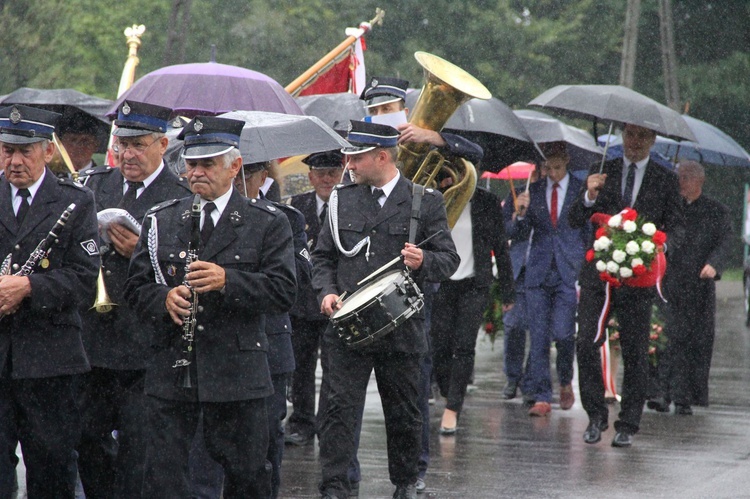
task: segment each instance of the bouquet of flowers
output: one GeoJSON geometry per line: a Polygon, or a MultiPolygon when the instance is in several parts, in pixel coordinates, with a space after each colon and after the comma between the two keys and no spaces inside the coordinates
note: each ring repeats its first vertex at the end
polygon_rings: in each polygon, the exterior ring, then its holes
{"type": "Polygon", "coordinates": [[[655,285],[658,278],[662,277],[667,266],[663,253],[663,246],[666,241],[666,234],[656,228],[655,224],[643,220],[633,208],[627,208],[613,216],[600,213],[595,214],[590,218],[594,224],[599,225],[593,246],[585,255],[588,262],[596,260],[595,265],[601,279],[616,288],[623,284],[639,287],[647,287],[655,285]]]}
{"type": "MultiPolygon", "coordinates": [[[[648,353],[649,361],[652,366],[656,366],[658,362],[658,352],[662,351],[666,347],[667,339],[664,329],[664,322],[661,311],[658,306],[653,305],[649,336],[649,344],[648,353]]],[[[620,343],[620,327],[616,317],[612,315],[607,322],[607,333],[611,352],[621,350],[620,343]]]]}
{"type": "Polygon", "coordinates": [[[490,297],[488,306],[483,315],[483,327],[486,335],[490,339],[492,351],[494,351],[494,344],[498,334],[503,332],[504,328],[503,317],[503,304],[499,284],[494,280],[490,288],[490,297]]]}

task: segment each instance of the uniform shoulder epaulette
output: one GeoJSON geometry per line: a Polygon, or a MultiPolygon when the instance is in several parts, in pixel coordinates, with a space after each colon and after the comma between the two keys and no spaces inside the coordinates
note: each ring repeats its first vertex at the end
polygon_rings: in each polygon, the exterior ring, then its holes
{"type": "Polygon", "coordinates": [[[251,206],[271,214],[276,215],[281,214],[280,208],[273,202],[266,199],[257,198],[253,198],[248,200],[250,205],[251,206]]]}
{"type": "Polygon", "coordinates": [[[68,177],[58,177],[57,179],[59,184],[62,185],[73,187],[83,190],[84,186],[79,181],[75,181],[68,177]]]}
{"type": "Polygon", "coordinates": [[[337,184],[332,188],[336,189],[341,189],[358,185],[358,184],[355,183],[353,181],[352,183],[342,184],[344,183],[337,184]]]}
{"type": "Polygon", "coordinates": [[[115,167],[107,165],[100,166],[88,168],[79,172],[79,175],[82,177],[100,174],[107,173],[115,169],[115,167]]]}
{"type": "Polygon", "coordinates": [[[154,213],[170,206],[177,204],[180,200],[181,199],[170,199],[172,200],[165,201],[153,206],[149,209],[147,213],[154,213]]]}
{"type": "Polygon", "coordinates": [[[298,213],[301,214],[298,209],[291,205],[285,203],[281,203],[275,202],[277,203],[272,203],[277,207],[283,212],[294,213],[294,214],[298,213]]]}

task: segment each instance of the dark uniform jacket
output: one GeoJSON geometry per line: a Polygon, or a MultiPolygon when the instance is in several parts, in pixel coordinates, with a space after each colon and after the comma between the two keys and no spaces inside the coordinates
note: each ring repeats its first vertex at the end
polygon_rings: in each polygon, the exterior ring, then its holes
{"type": "MultiPolygon", "coordinates": [[[[128,271],[129,259],[116,252],[113,246],[102,245],[102,269],[106,289],[111,300],[118,305],[110,312],[102,314],[90,309],[91,303],[83,304],[83,319],[84,327],[83,340],[90,361],[93,366],[115,369],[145,369],[151,330],[126,303],[123,295],[124,285],[128,271]]],[[[165,166],[154,180],[129,207],[128,211],[140,224],[148,209],[164,201],[189,196],[190,191],[185,180],[178,177],[165,166]]],[[[81,173],[88,176],[81,181],[94,192],[97,211],[109,208],[117,208],[123,196],[123,177],[119,168],[108,166],[87,169],[81,173]]]]}
{"type": "MultiPolygon", "coordinates": [[[[644,220],[655,224],[657,228],[665,232],[667,236],[668,257],[677,251],[684,237],[685,223],[677,176],[653,161],[649,160],[637,198],[633,207],[644,220]]],[[[607,174],[607,178],[592,207],[584,206],[584,196],[587,188],[584,182],[576,200],[571,207],[568,214],[571,227],[577,228],[584,227],[594,212],[615,215],[625,208],[622,199],[622,174],[623,162],[622,157],[605,162],[602,173],[607,174]]],[[[582,286],[605,285],[599,278],[595,266],[595,261],[584,263],[580,278],[582,286]]],[[[595,164],[589,173],[598,173],[599,165],[595,164]]],[[[593,243],[593,230],[591,236],[588,247],[593,243]]]]}
{"type": "MultiPolygon", "coordinates": [[[[400,254],[408,240],[412,201],[412,182],[402,176],[380,210],[372,197],[370,186],[353,184],[337,187],[338,197],[338,222],[340,239],[344,248],[348,250],[365,237],[370,235],[371,241],[369,262],[365,256],[367,249],[363,248],[355,257],[340,255],[333,240],[327,219],[319,235],[316,248],[313,253],[313,284],[317,291],[319,300],[329,294],[341,295],[346,290],[350,295],[358,289],[357,282],[400,254]]],[[[411,275],[421,288],[423,281],[439,282],[446,279],[455,272],[460,261],[450,234],[442,194],[429,188],[422,199],[420,220],[415,241],[416,245],[439,230],[443,231],[422,248],[424,254],[422,266],[411,275]]],[[[376,351],[425,352],[427,347],[423,324],[424,317],[422,310],[391,333],[367,347],[376,351]]],[[[395,264],[392,269],[404,269],[403,264],[395,264]]],[[[335,334],[330,326],[325,334],[335,334]]]]}
{"type": "MultiPolygon", "coordinates": [[[[266,332],[269,344],[268,358],[271,375],[293,372],[295,368],[294,352],[291,339],[292,329],[289,313],[271,314],[266,317],[266,332]]],[[[295,266],[298,291],[304,285],[311,289],[311,264],[305,231],[305,220],[303,215],[295,208],[286,204],[274,203],[286,216],[291,226],[293,237],[295,266]]]]}
{"type": "Polygon", "coordinates": [[[234,401],[266,397],[273,392],[267,358],[268,343],[265,332],[265,315],[287,312],[295,300],[296,285],[291,228],[280,210],[265,200],[247,199],[234,190],[205,248],[200,251],[199,259],[219,264],[226,272],[225,290],[200,294],[194,345],[195,357],[193,364],[197,388],[187,389],[174,386],[180,373],[172,367],[177,359],[183,357],[182,327],[173,323],[165,307],[166,296],[170,289],[183,283],[191,229],[191,197],[157,206],[147,214],[140,240],[132,258],[124,295],[129,303],[145,320],[154,322],[155,332],[152,341],[154,352],[147,368],[145,389],[148,394],[167,399],[214,402],[234,401]],[[152,225],[152,214],[158,222],[158,262],[167,284],[156,284],[148,247],[148,233],[152,225]]]}
{"type": "MultiPolygon", "coordinates": [[[[292,196],[290,203],[294,207],[301,212],[304,217],[305,223],[305,230],[307,238],[307,244],[310,252],[314,251],[321,228],[319,217],[317,211],[317,203],[315,190],[292,196]]],[[[305,283],[299,282],[298,298],[297,302],[290,313],[290,315],[308,320],[316,320],[324,321],[328,318],[320,312],[320,304],[317,298],[317,294],[313,288],[311,282],[305,283]]]]}
{"type": "Polygon", "coordinates": [[[18,227],[12,205],[10,183],[0,175],[0,259],[11,254],[13,265],[10,273],[16,273],[27,260],[41,240],[45,238],[66,208],[72,203],[76,205],[64,228],[59,232],[46,261],[40,261],[29,278],[32,290],[31,296],[24,299],[18,311],[0,320],[0,373],[4,370],[10,349],[12,360],[12,377],[16,379],[49,377],[79,373],[90,370],[81,339],[81,321],[78,309],[80,301],[93,299],[96,280],[99,266],[97,222],[93,196],[90,191],[66,178],[57,178],[48,168],[45,176],[20,227],[18,227]]]}

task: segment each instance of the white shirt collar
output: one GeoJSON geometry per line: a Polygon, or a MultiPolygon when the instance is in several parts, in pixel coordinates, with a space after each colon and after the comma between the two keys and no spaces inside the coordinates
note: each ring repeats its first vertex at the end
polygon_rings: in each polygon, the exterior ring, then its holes
{"type": "MultiPolygon", "coordinates": [[[[397,169],[396,176],[387,183],[380,188],[384,193],[385,197],[387,198],[393,190],[398,182],[400,177],[400,173],[397,169]]],[[[371,186],[371,193],[377,187],[371,186]]]]}
{"type": "MultiPolygon", "coordinates": [[[[32,185],[28,187],[30,194],[28,201],[29,205],[31,204],[46,175],[46,166],[42,172],[41,176],[32,185]]],[[[15,203],[17,194],[20,189],[12,184],[10,184],[12,194],[12,198],[15,203]]]]}
{"type": "MultiPolygon", "coordinates": [[[[562,179],[557,182],[560,190],[560,192],[566,192],[568,187],[569,179],[569,172],[566,172],[566,175],[562,179]]],[[[547,179],[547,190],[551,190],[554,183],[548,176],[547,179]]]]}
{"type": "Polygon", "coordinates": [[[647,165],[648,161],[650,160],[650,156],[648,156],[644,159],[640,161],[636,162],[631,161],[631,160],[624,156],[623,157],[623,166],[626,167],[630,165],[631,164],[635,164],[637,170],[639,170],[647,165]]]}
{"type": "Polygon", "coordinates": [[[316,213],[317,213],[319,217],[321,213],[324,205],[328,203],[319,197],[317,193],[315,194],[316,204],[316,213]]]}
{"type": "MultiPolygon", "coordinates": [[[[227,192],[212,201],[215,204],[216,208],[212,214],[212,218],[216,221],[218,220],[225,209],[233,192],[234,188],[233,185],[227,192]]],[[[201,198],[201,211],[209,201],[201,198]]]]}
{"type": "MultiPolygon", "coordinates": [[[[143,187],[140,187],[136,192],[136,197],[140,195],[146,187],[147,188],[159,175],[164,167],[164,163],[165,162],[161,161],[159,167],[149,176],[143,180],[143,187]]],[[[127,180],[123,175],[123,193],[125,193],[127,189],[127,180]]]]}

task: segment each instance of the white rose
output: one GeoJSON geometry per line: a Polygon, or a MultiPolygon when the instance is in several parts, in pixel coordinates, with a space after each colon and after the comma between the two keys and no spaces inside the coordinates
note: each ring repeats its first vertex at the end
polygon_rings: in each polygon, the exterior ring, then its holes
{"type": "Polygon", "coordinates": [[[627,233],[632,233],[636,231],[637,227],[636,223],[632,221],[628,220],[623,223],[623,230],[627,233]]]}
{"type": "Polygon", "coordinates": [[[644,265],[644,263],[642,259],[638,258],[634,258],[631,263],[632,267],[636,267],[640,265],[644,265]]]}
{"type": "Polygon", "coordinates": [[[627,255],[624,251],[620,250],[615,250],[612,255],[612,258],[615,262],[619,264],[623,262],[626,259],[627,255]]]}
{"type": "Polygon", "coordinates": [[[620,267],[619,272],[621,277],[623,278],[627,278],[632,277],[633,273],[632,269],[631,269],[627,267],[620,267]]]}
{"type": "Polygon", "coordinates": [[[613,261],[609,261],[606,265],[606,270],[610,273],[615,274],[617,273],[619,269],[619,265],[613,261]]]}
{"type": "Polygon", "coordinates": [[[620,214],[612,216],[608,222],[608,226],[614,228],[615,228],[619,227],[622,222],[622,218],[620,214]]]}
{"type": "Polygon", "coordinates": [[[635,241],[630,240],[626,245],[625,250],[630,256],[635,255],[640,251],[640,247],[638,243],[635,241]]]}
{"type": "Polygon", "coordinates": [[[642,225],[642,232],[648,236],[652,236],[656,233],[656,228],[654,224],[649,222],[642,225]]]}
{"type": "Polygon", "coordinates": [[[652,254],[655,248],[655,247],[654,243],[648,240],[641,242],[641,250],[648,254],[652,254]]]}
{"type": "Polygon", "coordinates": [[[606,236],[602,236],[595,241],[593,246],[595,251],[603,251],[607,250],[610,246],[611,244],[611,240],[607,237],[606,236]]]}
{"type": "Polygon", "coordinates": [[[606,269],[607,271],[607,263],[602,260],[598,260],[596,263],[596,268],[598,272],[604,272],[606,269]]]}

